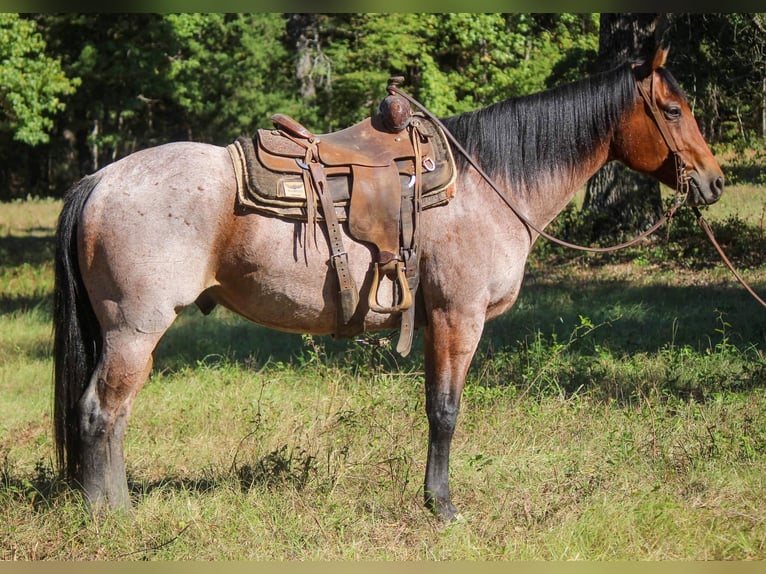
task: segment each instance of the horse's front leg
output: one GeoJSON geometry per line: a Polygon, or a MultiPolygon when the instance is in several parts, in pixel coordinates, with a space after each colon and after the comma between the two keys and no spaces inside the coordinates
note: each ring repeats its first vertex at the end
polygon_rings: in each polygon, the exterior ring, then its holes
{"type": "Polygon", "coordinates": [[[449,521],[458,518],[458,510],[451,501],[449,485],[449,462],[451,443],[456,425],[465,378],[483,329],[483,317],[459,315],[434,310],[431,315],[424,337],[426,377],[426,409],[429,425],[429,439],[424,491],[425,504],[436,515],[449,521]]]}

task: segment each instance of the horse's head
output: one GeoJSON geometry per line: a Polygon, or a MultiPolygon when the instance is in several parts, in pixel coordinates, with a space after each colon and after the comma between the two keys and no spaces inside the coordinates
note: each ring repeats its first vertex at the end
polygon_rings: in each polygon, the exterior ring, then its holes
{"type": "Polygon", "coordinates": [[[653,175],[661,182],[682,193],[686,193],[687,201],[693,205],[705,205],[714,203],[720,198],[724,185],[724,177],[721,169],[700,132],[683,92],[669,72],[662,67],[667,57],[668,49],[659,46],[653,58],[633,67],[637,89],[640,95],[634,108],[629,112],[615,134],[613,145],[613,155],[634,170],[653,175]]]}

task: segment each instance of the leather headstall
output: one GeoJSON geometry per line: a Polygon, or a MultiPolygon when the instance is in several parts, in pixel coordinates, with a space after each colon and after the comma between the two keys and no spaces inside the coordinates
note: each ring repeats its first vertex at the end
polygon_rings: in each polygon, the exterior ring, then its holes
{"type": "Polygon", "coordinates": [[[689,190],[689,177],[686,171],[686,164],[683,159],[680,152],[682,151],[671,131],[669,127],[666,119],[656,103],[654,84],[654,71],[650,75],[642,80],[637,80],[637,87],[654,121],[668,148],[673,156],[675,164],[676,182],[676,190],[679,195],[686,196],[689,190]]]}

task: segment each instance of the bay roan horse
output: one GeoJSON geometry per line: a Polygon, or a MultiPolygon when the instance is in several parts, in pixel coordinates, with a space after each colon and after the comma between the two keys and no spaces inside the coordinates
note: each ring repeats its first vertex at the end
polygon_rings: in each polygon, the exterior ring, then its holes
{"type": "MultiPolygon", "coordinates": [[[[304,248],[299,223],[253,213],[235,212],[235,176],[231,159],[224,147],[188,142],[172,143],[136,152],[77,182],[66,196],[57,231],[55,302],[55,439],[60,469],[81,490],[93,509],[130,507],[122,443],[135,397],[149,376],[157,343],[183,309],[195,303],[205,308],[217,303],[261,325],[291,332],[330,334],[336,328],[337,290],[326,241],[304,248]]],[[[530,96],[515,98],[444,120],[445,125],[532,224],[541,230],[563,209],[589,177],[609,160],[617,160],[676,189],[683,180],[687,202],[698,206],[716,202],[723,191],[723,174],[700,133],[681,89],[663,65],[668,51],[660,48],[652,58],[530,96]],[[677,145],[684,170],[678,179],[675,159],[637,86],[648,80],[652,97],[677,145]]],[[[418,323],[424,336],[426,412],[430,429],[424,489],[425,504],[438,515],[449,520],[457,515],[448,486],[450,447],[467,371],[487,321],[510,309],[520,292],[526,259],[538,234],[518,218],[470,165],[455,153],[458,169],[455,197],[446,205],[423,211],[419,225],[421,254],[418,323]]],[[[370,282],[371,247],[344,236],[350,271],[360,289],[360,305],[365,305],[370,282]]],[[[364,330],[396,329],[399,316],[366,311],[364,330]]]]}

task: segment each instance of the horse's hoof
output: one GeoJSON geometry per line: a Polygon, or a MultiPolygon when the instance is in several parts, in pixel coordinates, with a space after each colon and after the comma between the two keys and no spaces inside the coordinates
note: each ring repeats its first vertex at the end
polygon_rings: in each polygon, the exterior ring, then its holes
{"type": "Polygon", "coordinates": [[[431,500],[426,502],[426,505],[436,517],[446,522],[456,522],[464,520],[462,516],[455,505],[450,501],[437,501],[431,500]]]}

